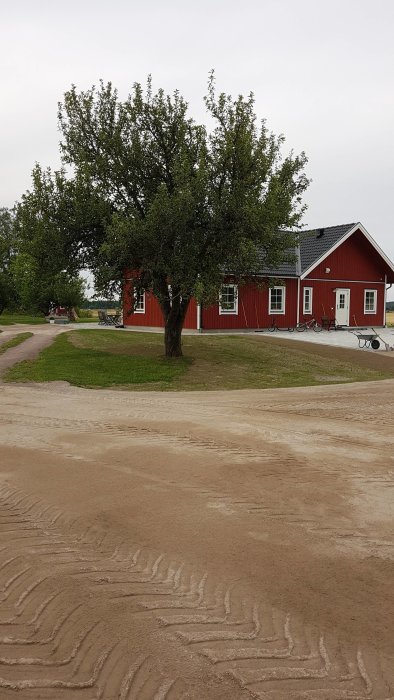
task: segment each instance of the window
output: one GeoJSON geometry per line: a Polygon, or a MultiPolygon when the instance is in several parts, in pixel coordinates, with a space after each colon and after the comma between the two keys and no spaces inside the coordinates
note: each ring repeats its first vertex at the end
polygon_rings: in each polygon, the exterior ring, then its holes
{"type": "Polygon", "coordinates": [[[135,299],[134,308],[134,312],[137,313],[145,313],[145,292],[141,290],[135,290],[134,293],[134,301],[135,299]]]}
{"type": "Polygon", "coordinates": [[[303,290],[303,313],[306,314],[312,314],[312,304],[313,288],[309,287],[305,287],[303,290]]]}
{"type": "Polygon", "coordinates": [[[269,314],[285,314],[285,286],[276,286],[269,289],[269,314]]]}
{"type": "Polygon", "coordinates": [[[231,284],[231,285],[222,285],[219,301],[219,314],[238,314],[238,289],[236,285],[231,284]]]}
{"type": "Polygon", "coordinates": [[[377,290],[369,290],[367,288],[364,292],[364,313],[368,314],[376,314],[377,298],[377,290]]]}

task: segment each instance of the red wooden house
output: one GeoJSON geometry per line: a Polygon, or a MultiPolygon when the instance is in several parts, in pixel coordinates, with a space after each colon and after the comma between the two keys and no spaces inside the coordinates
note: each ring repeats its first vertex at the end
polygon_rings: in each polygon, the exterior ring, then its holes
{"type": "MultiPolygon", "coordinates": [[[[194,300],[190,303],[184,327],[197,330],[258,329],[271,326],[274,317],[277,326],[285,328],[296,325],[299,321],[314,318],[320,322],[322,317],[334,319],[340,326],[385,326],[386,291],[388,286],[394,283],[394,265],[360,223],[355,223],[303,232],[299,245],[294,252],[295,262],[282,264],[278,269],[265,269],[262,263],[261,279],[266,285],[248,284],[235,285],[230,276],[224,277],[221,293],[217,303],[209,306],[200,305],[194,300]]],[[[155,297],[148,291],[138,295],[134,305],[134,312],[130,313],[130,296],[132,292],[132,279],[126,281],[124,300],[124,326],[164,326],[160,307],[155,297]]]]}

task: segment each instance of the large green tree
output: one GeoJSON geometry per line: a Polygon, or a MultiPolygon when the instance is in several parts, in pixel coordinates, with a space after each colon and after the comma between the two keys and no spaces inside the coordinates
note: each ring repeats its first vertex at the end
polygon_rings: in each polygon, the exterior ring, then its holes
{"type": "Polygon", "coordinates": [[[84,301],[85,295],[85,283],[77,273],[71,274],[65,270],[55,271],[46,269],[44,274],[40,269],[37,259],[28,253],[22,252],[13,261],[12,270],[13,278],[18,294],[18,305],[21,310],[35,313],[39,312],[45,315],[58,306],[65,307],[70,317],[74,317],[75,308],[80,306],[84,301]]]}
{"type": "Polygon", "coordinates": [[[13,274],[19,293],[21,305],[26,309],[47,313],[52,305],[60,305],[70,309],[82,303],[84,295],[84,286],[78,272],[87,266],[93,258],[93,247],[96,255],[104,239],[104,221],[110,222],[110,214],[104,201],[96,196],[82,177],[69,178],[63,170],[54,173],[49,169],[44,170],[37,164],[32,172],[32,186],[22,197],[16,208],[15,228],[17,233],[19,245],[19,254],[13,265],[13,274]]]}
{"type": "Polygon", "coordinates": [[[161,90],[154,93],[149,79],[146,91],[136,83],[131,95],[122,102],[110,83],[79,93],[75,87],[65,94],[64,103],[59,106],[59,120],[63,138],[61,147],[64,160],[110,210],[111,216],[99,245],[90,245],[91,261],[99,288],[103,291],[122,283],[126,270],[132,275],[135,290],[152,289],[160,304],[165,322],[165,350],[168,357],[181,356],[181,333],[191,297],[207,302],[217,299],[224,272],[231,273],[236,280],[256,278],[263,258],[265,266],[274,267],[289,256],[289,250],[294,243],[300,223],[304,208],[301,199],[308,182],[304,173],[305,155],[281,157],[283,138],[269,133],[264,122],[257,122],[253,96],[233,98],[224,94],[216,95],[213,74],[210,79],[205,104],[212,127],[209,131],[189,117],[187,104],[180,94],[167,95],[161,90]]]}
{"type": "Polygon", "coordinates": [[[12,271],[12,266],[17,254],[18,244],[15,227],[15,214],[14,210],[4,208],[0,208],[0,315],[7,306],[14,307],[17,303],[18,296],[12,271]]]}

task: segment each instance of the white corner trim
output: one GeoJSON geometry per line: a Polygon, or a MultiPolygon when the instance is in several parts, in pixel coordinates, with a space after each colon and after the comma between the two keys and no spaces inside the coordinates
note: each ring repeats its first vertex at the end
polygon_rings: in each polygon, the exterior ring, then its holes
{"type": "Polygon", "coordinates": [[[361,223],[358,223],[343,236],[323,255],[316,261],[301,275],[301,279],[304,279],[315,268],[322,262],[354,233],[359,229],[364,235],[373,247],[383,259],[394,273],[394,265],[371,236],[361,223]]]}
{"type": "Polygon", "coordinates": [[[386,314],[387,292],[387,275],[385,275],[385,280],[384,295],[384,299],[383,318],[383,324],[385,328],[387,326],[386,321],[387,317],[386,314]]]}
{"type": "Polygon", "coordinates": [[[196,328],[199,332],[201,329],[201,304],[199,303],[197,303],[196,308],[196,328]]]}

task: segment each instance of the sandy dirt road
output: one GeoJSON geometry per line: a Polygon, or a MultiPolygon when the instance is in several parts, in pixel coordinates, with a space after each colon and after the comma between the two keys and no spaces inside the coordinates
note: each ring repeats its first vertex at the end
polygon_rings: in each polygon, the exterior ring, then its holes
{"type": "Polygon", "coordinates": [[[393,380],[382,382],[285,390],[166,394],[81,390],[60,383],[46,386],[0,386],[0,700],[248,700],[386,700],[394,698],[394,483],[393,380]]]}
{"type": "Polygon", "coordinates": [[[9,368],[20,361],[35,359],[43,349],[51,345],[57,335],[67,330],[67,327],[50,325],[25,325],[20,324],[8,327],[5,327],[0,334],[0,347],[16,336],[25,332],[29,332],[34,334],[19,345],[9,349],[0,355],[0,376],[9,368]]]}

